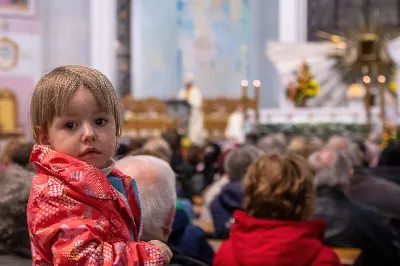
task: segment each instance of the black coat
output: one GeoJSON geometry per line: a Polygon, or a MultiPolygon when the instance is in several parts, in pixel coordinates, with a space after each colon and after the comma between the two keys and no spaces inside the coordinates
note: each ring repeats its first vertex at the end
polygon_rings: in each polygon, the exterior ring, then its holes
{"type": "Polygon", "coordinates": [[[378,167],[366,169],[370,174],[386,179],[399,185],[400,185],[400,167],[394,166],[376,166],[378,167]]]}
{"type": "Polygon", "coordinates": [[[32,264],[32,259],[24,258],[19,256],[13,255],[0,255],[0,266],[31,266],[32,264]]]}
{"type": "Polygon", "coordinates": [[[363,251],[360,258],[362,266],[383,265],[400,265],[398,250],[395,244],[399,243],[399,238],[391,225],[391,221],[389,217],[379,212],[374,208],[364,205],[358,204],[352,201],[344,194],[340,188],[336,187],[320,186],[317,190],[317,195],[315,217],[323,219],[327,225],[325,235],[325,244],[334,247],[348,247],[359,248],[363,251]]]}
{"type": "Polygon", "coordinates": [[[400,205],[399,201],[400,197],[400,186],[397,184],[386,179],[371,175],[367,171],[360,168],[356,168],[353,176],[350,181],[350,185],[348,189],[348,195],[354,200],[361,203],[370,205],[375,207],[381,211],[400,219],[400,205]]]}

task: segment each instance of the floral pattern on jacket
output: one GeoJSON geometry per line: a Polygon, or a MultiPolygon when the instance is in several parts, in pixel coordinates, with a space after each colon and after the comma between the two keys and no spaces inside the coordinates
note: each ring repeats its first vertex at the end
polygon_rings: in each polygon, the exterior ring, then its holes
{"type": "Polygon", "coordinates": [[[31,160],[36,166],[38,173],[33,179],[30,198],[27,209],[29,233],[30,233],[33,265],[133,265],[154,266],[163,265],[163,257],[158,248],[151,244],[139,241],[141,228],[140,207],[131,178],[123,174],[117,169],[112,170],[111,175],[121,179],[127,196],[127,200],[112,187],[107,178],[100,170],[77,159],[54,151],[44,146],[36,145],[31,155],[31,160]]]}

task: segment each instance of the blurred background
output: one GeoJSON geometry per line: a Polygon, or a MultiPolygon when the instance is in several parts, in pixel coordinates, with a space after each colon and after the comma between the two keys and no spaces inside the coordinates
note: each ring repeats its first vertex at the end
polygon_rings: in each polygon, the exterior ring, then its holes
{"type": "Polygon", "coordinates": [[[396,126],[398,107],[396,60],[400,59],[398,32],[400,21],[400,0],[354,0],[350,1],[286,0],[99,0],[84,1],[78,0],[0,0],[0,88],[6,95],[0,104],[0,123],[3,133],[20,132],[29,138],[28,113],[29,97],[35,84],[43,73],[61,65],[80,64],[97,68],[109,77],[122,101],[127,120],[132,120],[132,114],[164,112],[176,122],[176,114],[171,114],[172,103],[164,102],[178,97],[180,90],[188,81],[200,91],[202,106],[200,110],[205,130],[203,138],[212,137],[224,138],[229,116],[241,105],[248,122],[247,133],[253,131],[266,132],[278,126],[287,130],[310,124],[321,124],[315,131],[328,124],[331,131],[352,130],[383,130],[384,125],[396,126]],[[137,110],[138,100],[158,99],[145,110],[137,110]],[[213,120],[217,115],[222,122],[213,120]],[[14,101],[6,100],[13,95],[14,101]]]}
{"type": "MultiPolygon", "coordinates": [[[[35,170],[29,159],[33,146],[29,120],[30,99],[36,83],[44,73],[62,65],[75,64],[90,66],[104,73],[111,81],[119,98],[123,117],[122,134],[115,160],[133,159],[131,155],[150,155],[168,162],[176,175],[176,188],[168,194],[177,193],[178,201],[158,209],[176,210],[175,219],[168,243],[176,256],[182,253],[186,262],[177,265],[309,265],[321,258],[314,254],[332,254],[330,265],[338,265],[337,255],[343,265],[400,265],[400,203],[400,171],[398,65],[400,61],[400,0],[0,0],[0,188],[0,261],[0,265],[14,265],[15,257],[22,257],[27,265],[32,265],[25,211],[35,170]],[[310,218],[322,218],[327,226],[312,222],[310,218]],[[234,255],[229,245],[240,245],[234,255]],[[246,227],[234,226],[238,218],[246,227]],[[229,241],[218,254],[222,241],[229,241]],[[329,247],[330,252],[322,248],[322,242],[329,247]]],[[[164,188],[158,188],[157,195],[165,193],[164,188]]],[[[157,217],[161,222],[160,213],[148,214],[157,217]]]]}

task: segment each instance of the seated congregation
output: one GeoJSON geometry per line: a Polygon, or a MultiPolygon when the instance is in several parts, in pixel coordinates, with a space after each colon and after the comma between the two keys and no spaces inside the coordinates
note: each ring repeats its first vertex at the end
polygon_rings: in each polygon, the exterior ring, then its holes
{"type": "MultiPolygon", "coordinates": [[[[147,139],[122,139],[115,158],[115,167],[125,174],[134,178],[138,187],[143,224],[141,241],[157,240],[166,243],[173,253],[170,265],[379,265],[400,265],[399,249],[400,237],[400,205],[396,202],[400,195],[400,180],[396,174],[400,165],[400,145],[392,143],[380,153],[379,143],[372,139],[365,140],[355,136],[333,136],[325,142],[319,138],[298,136],[290,137],[280,134],[248,138],[244,145],[209,142],[200,147],[183,138],[174,130],[169,130],[160,137],[147,139]]],[[[28,159],[33,147],[32,143],[9,141],[2,145],[0,175],[0,243],[0,265],[32,265],[26,211],[34,169],[28,159]]]]}

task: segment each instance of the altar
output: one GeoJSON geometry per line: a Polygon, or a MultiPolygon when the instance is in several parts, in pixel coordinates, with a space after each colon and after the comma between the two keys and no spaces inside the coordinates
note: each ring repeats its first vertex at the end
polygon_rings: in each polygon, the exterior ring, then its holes
{"type": "MultiPolygon", "coordinates": [[[[355,124],[366,124],[366,119],[365,110],[361,108],[343,107],[308,107],[304,108],[293,108],[271,109],[265,108],[260,110],[260,117],[259,124],[298,124],[305,123],[309,124],[318,123],[332,123],[355,124]]],[[[379,108],[372,108],[371,113],[372,119],[372,123],[377,123],[380,121],[379,116],[379,108]]]]}
{"type": "Polygon", "coordinates": [[[378,42],[381,32],[373,32],[365,31],[354,41],[359,44],[354,46],[348,41],[350,37],[327,34],[321,37],[327,41],[320,42],[285,43],[281,42],[267,42],[265,54],[275,67],[282,87],[279,96],[279,109],[269,109],[265,108],[259,111],[259,125],[281,124],[292,125],[306,124],[310,125],[321,124],[365,125],[365,132],[376,131],[381,131],[383,127],[398,125],[399,93],[397,89],[397,75],[395,69],[399,62],[398,57],[398,49],[392,48],[400,42],[400,37],[382,45],[378,42]],[[369,49],[370,42],[376,44],[376,49],[369,49]]]}

